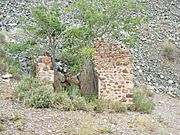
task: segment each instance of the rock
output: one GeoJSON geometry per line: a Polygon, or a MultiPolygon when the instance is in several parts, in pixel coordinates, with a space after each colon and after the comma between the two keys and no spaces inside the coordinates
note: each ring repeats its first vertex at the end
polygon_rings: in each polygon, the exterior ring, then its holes
{"type": "Polygon", "coordinates": [[[166,102],[162,101],[159,101],[160,104],[164,104],[166,102]]]}
{"type": "Polygon", "coordinates": [[[2,75],[2,79],[9,79],[13,77],[12,74],[4,74],[6,75],[2,75]]]}
{"type": "Polygon", "coordinates": [[[58,72],[60,82],[62,83],[66,81],[66,79],[64,74],[60,72],[58,72]]]}
{"type": "Polygon", "coordinates": [[[168,80],[169,85],[170,84],[173,84],[175,82],[172,80],[168,80]]]}
{"type": "Polygon", "coordinates": [[[67,78],[67,82],[72,85],[76,85],[79,86],[79,82],[80,83],[77,77],[78,76],[74,76],[68,75],[65,77],[67,78]]]}
{"type": "Polygon", "coordinates": [[[162,75],[159,76],[161,77],[159,78],[164,79],[164,76],[162,75]]]}

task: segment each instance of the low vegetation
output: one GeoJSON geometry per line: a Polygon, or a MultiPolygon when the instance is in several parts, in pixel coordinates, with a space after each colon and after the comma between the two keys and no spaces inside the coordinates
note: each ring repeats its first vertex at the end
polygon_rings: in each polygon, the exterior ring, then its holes
{"type": "Polygon", "coordinates": [[[20,69],[20,65],[18,61],[19,60],[17,60],[13,58],[11,58],[7,56],[5,51],[3,50],[5,49],[0,48],[0,70],[1,72],[13,74],[13,75],[15,79],[19,79],[20,77],[21,70],[20,69]]]}
{"type": "Polygon", "coordinates": [[[0,132],[5,130],[6,129],[6,125],[4,124],[0,124],[0,132]]]}
{"type": "Polygon", "coordinates": [[[137,126],[141,128],[142,131],[147,131],[149,134],[155,131],[155,127],[153,122],[149,119],[143,116],[140,116],[136,117],[133,121],[133,123],[137,125],[137,126]]]}
{"type": "Polygon", "coordinates": [[[143,87],[136,88],[133,101],[134,101],[134,104],[130,106],[125,105],[120,102],[104,101],[106,100],[99,99],[94,95],[86,97],[81,95],[79,90],[78,87],[74,86],[70,86],[68,89],[64,90],[59,90],[58,92],[54,93],[48,92],[48,91],[45,87],[43,82],[41,83],[37,81],[32,78],[26,78],[22,80],[21,81],[17,87],[15,93],[15,97],[20,101],[26,104],[36,108],[45,108],[52,107],[57,105],[61,105],[63,109],[67,111],[76,110],[92,111],[92,110],[98,113],[101,113],[105,111],[115,112],[120,113],[124,113],[128,110],[133,111],[137,110],[138,111],[146,113],[151,113],[154,108],[154,104],[152,101],[151,96],[153,95],[152,92],[147,89],[147,87],[141,86],[143,87]]]}
{"type": "Polygon", "coordinates": [[[151,98],[149,98],[153,95],[152,92],[148,89],[146,88],[148,87],[143,86],[142,87],[136,88],[135,91],[133,100],[135,107],[136,110],[142,112],[147,113],[151,113],[154,108],[154,104],[151,98]]]}
{"type": "Polygon", "coordinates": [[[52,106],[52,99],[51,95],[48,91],[44,86],[44,85],[31,78],[27,78],[23,79],[17,87],[15,93],[15,97],[20,101],[21,101],[26,104],[32,106],[36,108],[47,108],[52,106]]]}
{"type": "Polygon", "coordinates": [[[166,59],[170,61],[174,62],[174,61],[176,58],[176,53],[177,49],[175,45],[169,40],[165,40],[164,42],[163,49],[163,54],[166,59]]]}
{"type": "Polygon", "coordinates": [[[2,33],[0,33],[0,44],[4,44],[6,39],[5,40],[5,35],[2,33]]]}

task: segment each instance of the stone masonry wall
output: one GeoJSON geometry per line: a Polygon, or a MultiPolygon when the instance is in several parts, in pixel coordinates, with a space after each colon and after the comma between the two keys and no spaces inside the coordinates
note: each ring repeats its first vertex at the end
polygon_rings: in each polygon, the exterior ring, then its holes
{"type": "Polygon", "coordinates": [[[36,71],[36,78],[39,80],[43,81],[47,81],[54,82],[54,71],[52,65],[52,61],[50,56],[44,55],[46,56],[39,56],[37,60],[36,71]]]}
{"type": "Polygon", "coordinates": [[[133,88],[134,84],[133,83],[133,79],[132,70],[133,66],[130,53],[128,49],[121,48],[114,44],[109,44],[102,41],[97,40],[95,44],[95,53],[93,57],[94,62],[95,66],[95,71],[97,72],[98,80],[98,94],[100,98],[110,100],[116,101],[120,101],[126,103],[132,103],[133,92],[133,88]]]}

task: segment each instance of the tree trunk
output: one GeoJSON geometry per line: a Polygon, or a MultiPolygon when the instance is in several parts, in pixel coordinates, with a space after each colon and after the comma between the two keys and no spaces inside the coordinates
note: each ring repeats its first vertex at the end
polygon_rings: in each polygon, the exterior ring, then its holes
{"type": "Polygon", "coordinates": [[[84,95],[89,95],[97,92],[97,77],[96,77],[93,64],[91,62],[87,62],[85,65],[84,70],[81,72],[80,77],[80,85],[81,93],[84,95]]]}

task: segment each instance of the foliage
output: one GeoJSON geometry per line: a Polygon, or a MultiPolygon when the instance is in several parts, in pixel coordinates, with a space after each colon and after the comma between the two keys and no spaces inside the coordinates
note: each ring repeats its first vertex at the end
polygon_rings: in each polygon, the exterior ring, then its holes
{"type": "Polygon", "coordinates": [[[49,92],[48,92],[43,88],[36,88],[32,94],[30,96],[30,102],[33,107],[38,108],[48,108],[52,105],[51,96],[49,92]]]}
{"type": "Polygon", "coordinates": [[[115,102],[113,108],[115,112],[120,113],[124,113],[128,110],[127,109],[126,105],[123,105],[123,104],[119,102],[115,102]]]}
{"type": "Polygon", "coordinates": [[[62,91],[60,91],[54,96],[54,100],[56,104],[57,102],[62,104],[64,109],[69,111],[70,110],[87,110],[86,102],[85,97],[81,96],[81,95],[78,88],[75,86],[71,86],[65,91],[66,90],[62,91]]]}
{"type": "MultiPolygon", "coordinates": [[[[63,44],[60,43],[63,42],[64,38],[64,32],[66,29],[66,25],[63,19],[62,20],[59,18],[62,18],[62,9],[61,11],[62,6],[57,4],[57,3],[52,2],[52,4],[48,5],[43,4],[32,8],[32,14],[33,24],[31,25],[24,25],[23,27],[28,34],[32,37],[38,42],[43,46],[44,50],[50,53],[51,54],[54,67],[56,67],[55,64],[56,53],[58,48],[57,47],[63,44]]],[[[24,23],[24,19],[21,20],[22,24],[24,23]]]]}
{"type": "Polygon", "coordinates": [[[137,28],[139,25],[147,20],[147,16],[138,16],[136,13],[140,12],[144,10],[144,6],[142,4],[138,4],[132,0],[115,0],[111,1],[107,0],[94,0],[90,1],[82,0],[78,0],[68,7],[67,11],[70,12],[78,10],[78,12],[75,16],[75,19],[79,20],[83,24],[80,28],[76,29],[72,32],[75,36],[80,37],[85,42],[82,44],[86,44],[90,45],[95,38],[101,38],[105,36],[103,35],[108,35],[115,39],[120,40],[125,40],[125,43],[129,44],[133,46],[134,45],[136,41],[135,34],[137,32],[137,28]],[[132,10],[135,14],[134,16],[132,16],[132,14],[132,10]],[[121,34],[126,32],[126,36],[121,34]]]}
{"type": "Polygon", "coordinates": [[[136,91],[133,98],[133,101],[136,107],[137,112],[138,111],[141,111],[145,113],[151,113],[154,108],[154,103],[152,101],[145,92],[141,91],[136,91]]]}
{"type": "Polygon", "coordinates": [[[6,55],[5,51],[1,48],[0,49],[0,57],[1,59],[6,57],[6,55]]]}
{"type": "Polygon", "coordinates": [[[151,97],[155,94],[151,91],[151,88],[149,86],[145,85],[141,85],[139,86],[134,88],[134,91],[137,92],[139,91],[144,93],[147,97],[151,97]]]}
{"type": "Polygon", "coordinates": [[[21,101],[26,104],[32,106],[36,108],[47,108],[53,106],[54,104],[61,105],[62,105],[63,109],[67,111],[76,110],[81,110],[88,111],[93,109],[96,112],[101,113],[110,108],[116,112],[126,112],[127,107],[123,105],[119,103],[112,104],[114,105],[110,107],[108,107],[109,104],[105,101],[101,99],[97,99],[97,95],[92,95],[88,97],[85,97],[81,95],[79,90],[78,87],[74,86],[70,86],[67,90],[59,90],[59,91],[55,93],[51,93],[46,90],[43,83],[40,83],[32,78],[25,78],[20,81],[20,82],[15,91],[15,97],[20,101],[21,101]]]}
{"type": "Polygon", "coordinates": [[[87,104],[86,101],[84,97],[78,97],[73,101],[74,107],[78,110],[85,110],[86,112],[87,108],[87,104]]]}
{"type": "Polygon", "coordinates": [[[38,47],[36,42],[32,40],[28,40],[27,42],[23,43],[17,43],[19,44],[15,43],[8,43],[4,45],[5,50],[10,53],[15,55],[19,54],[20,55],[24,55],[24,56],[32,58],[35,54],[36,55],[40,54],[40,49],[42,49],[38,47]]]}
{"type": "MultiPolygon", "coordinates": [[[[39,6],[33,7],[32,12],[33,24],[28,26],[24,25],[25,30],[50,53],[53,58],[53,65],[57,55],[69,65],[69,71],[74,74],[76,74],[82,70],[86,62],[87,61],[91,60],[91,57],[94,51],[92,46],[93,42],[96,38],[104,38],[106,35],[114,39],[124,41],[124,43],[130,46],[134,46],[137,41],[136,35],[137,27],[148,19],[144,16],[138,16],[138,12],[140,12],[144,9],[142,4],[138,4],[130,0],[115,0],[111,1],[107,0],[95,0],[91,1],[81,0],[77,0],[69,5],[68,7],[64,8],[62,3],[59,4],[54,2],[48,5],[43,4],[39,6]],[[69,22],[69,14],[74,15],[72,20],[73,24],[69,22]],[[132,15],[132,12],[136,14],[132,15]],[[79,24],[75,26],[74,24],[79,24]],[[56,53],[59,52],[59,54],[56,53]]],[[[20,22],[24,22],[25,19],[21,19],[20,22]]]]}
{"type": "Polygon", "coordinates": [[[0,33],[0,44],[4,44],[6,40],[5,39],[5,35],[2,33],[0,33]]]}
{"type": "Polygon", "coordinates": [[[6,129],[6,125],[2,124],[0,124],[0,132],[5,130],[6,129]]]}
{"type": "Polygon", "coordinates": [[[111,128],[99,128],[98,130],[100,134],[112,134],[113,132],[111,128]]]}
{"type": "Polygon", "coordinates": [[[18,75],[16,74],[20,73],[20,65],[18,61],[16,59],[12,58],[6,56],[6,52],[4,51],[5,50],[0,48],[0,70],[4,72],[13,74],[14,75],[18,75]]]}
{"type": "Polygon", "coordinates": [[[100,113],[104,112],[106,106],[104,105],[106,105],[104,101],[100,99],[97,99],[95,100],[91,103],[95,112],[100,113]]]}
{"type": "Polygon", "coordinates": [[[43,84],[41,84],[35,80],[31,78],[25,78],[24,80],[23,78],[17,87],[15,91],[15,95],[17,99],[36,108],[47,108],[51,106],[52,104],[52,99],[51,94],[46,90],[47,89],[43,87],[43,84]]]}
{"type": "Polygon", "coordinates": [[[53,96],[53,99],[55,103],[59,102],[57,103],[62,103],[67,99],[69,98],[68,93],[67,91],[61,90],[53,96]]]}

